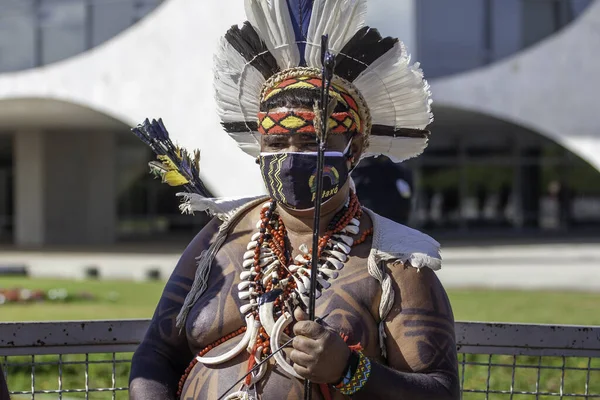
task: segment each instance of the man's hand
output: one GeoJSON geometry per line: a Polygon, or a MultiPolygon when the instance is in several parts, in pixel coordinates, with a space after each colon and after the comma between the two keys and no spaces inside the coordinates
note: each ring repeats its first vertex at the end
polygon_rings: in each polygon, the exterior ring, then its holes
{"type": "Polygon", "coordinates": [[[294,326],[295,337],[292,343],[294,349],[289,356],[294,363],[294,369],[299,375],[316,383],[333,384],[339,382],[345,372],[350,354],[350,350],[339,334],[325,328],[321,325],[308,319],[308,315],[298,307],[293,314],[298,322],[294,326]]]}

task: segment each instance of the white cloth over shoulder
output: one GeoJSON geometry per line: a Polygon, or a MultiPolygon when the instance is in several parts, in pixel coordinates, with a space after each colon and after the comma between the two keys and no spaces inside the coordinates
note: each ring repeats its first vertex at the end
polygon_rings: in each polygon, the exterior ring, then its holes
{"type": "Polygon", "coordinates": [[[428,267],[435,271],[441,269],[441,263],[440,244],[435,240],[429,236],[417,230],[413,229],[381,216],[368,209],[364,208],[371,218],[374,230],[370,258],[374,262],[398,260],[404,263],[409,262],[411,266],[419,269],[424,267],[428,267]]]}
{"type": "Polygon", "coordinates": [[[426,267],[438,271],[441,267],[440,244],[427,235],[381,216],[368,209],[364,208],[372,220],[373,226],[373,233],[372,246],[368,260],[368,273],[380,282],[382,293],[379,308],[379,342],[382,356],[386,358],[386,336],[384,323],[393,306],[395,295],[392,284],[392,279],[387,273],[385,263],[399,261],[407,266],[419,269],[426,267]]]}

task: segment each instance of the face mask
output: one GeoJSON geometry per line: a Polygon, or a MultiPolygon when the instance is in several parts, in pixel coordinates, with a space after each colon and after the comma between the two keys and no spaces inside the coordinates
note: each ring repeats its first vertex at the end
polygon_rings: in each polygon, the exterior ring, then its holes
{"type": "MultiPolygon", "coordinates": [[[[302,210],[313,208],[316,194],[316,178],[317,152],[280,152],[278,153],[261,153],[259,157],[261,172],[267,189],[274,200],[290,208],[302,210]]],[[[347,165],[348,157],[346,153],[350,146],[350,142],[344,152],[324,152],[323,191],[322,203],[335,196],[347,181],[349,173],[347,165]]]]}

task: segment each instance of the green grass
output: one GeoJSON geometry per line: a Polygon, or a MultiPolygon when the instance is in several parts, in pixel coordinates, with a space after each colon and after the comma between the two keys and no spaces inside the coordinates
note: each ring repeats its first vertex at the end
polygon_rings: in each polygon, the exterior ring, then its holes
{"type": "Polygon", "coordinates": [[[164,286],[164,282],[99,281],[93,280],[79,281],[14,278],[3,278],[0,286],[11,288],[16,287],[45,290],[63,288],[67,290],[69,294],[88,293],[94,296],[93,300],[70,301],[53,303],[48,301],[40,303],[16,304],[8,304],[0,307],[0,321],[38,321],[61,320],[107,319],[151,318],[164,286]]]}
{"type": "MultiPolygon", "coordinates": [[[[0,321],[15,321],[144,318],[151,317],[165,282],[78,281],[3,279],[1,285],[8,287],[20,286],[35,289],[65,288],[71,293],[85,292],[95,295],[94,300],[59,303],[46,303],[0,306],[0,321]]],[[[456,320],[463,321],[506,322],[586,325],[600,325],[600,315],[597,311],[600,300],[600,293],[499,291],[485,290],[450,290],[449,294],[456,320]]],[[[514,378],[514,389],[520,391],[535,391],[538,369],[521,367],[525,365],[537,366],[540,360],[535,357],[521,357],[493,356],[492,363],[505,365],[491,368],[490,389],[509,391],[513,380],[512,371],[513,362],[519,367],[514,378]]],[[[486,389],[489,356],[466,355],[466,361],[483,365],[468,365],[464,371],[465,389],[486,389]]],[[[10,390],[27,390],[31,385],[31,365],[22,365],[8,368],[10,390]]],[[[36,365],[36,388],[57,389],[58,365],[36,365]]],[[[90,387],[111,387],[112,363],[89,366],[90,387]]],[[[63,369],[63,387],[85,387],[84,366],[77,364],[64,364],[63,369]]],[[[587,378],[586,371],[566,370],[564,382],[564,391],[584,393],[587,378]]],[[[555,392],[560,390],[562,376],[560,369],[546,369],[540,375],[540,390],[555,392]]],[[[118,363],[116,367],[117,386],[126,386],[130,365],[118,363]]],[[[600,394],[600,371],[591,371],[589,393],[600,394]]],[[[568,358],[565,363],[569,367],[587,368],[588,359],[568,358]]],[[[544,358],[541,365],[562,366],[562,358],[544,358]]],[[[65,355],[62,362],[85,361],[84,355],[65,355]]],[[[483,399],[486,395],[479,393],[465,393],[463,399],[468,400],[483,399]]],[[[35,361],[56,362],[57,356],[37,356],[35,361]]],[[[89,355],[90,360],[112,360],[112,355],[89,355]]],[[[89,399],[107,399],[112,397],[104,392],[90,395],[89,399]]],[[[12,357],[11,362],[29,363],[31,357],[12,357]]],[[[509,399],[508,395],[493,394],[488,399],[509,399]]],[[[600,368],[600,360],[592,360],[592,368],[600,368]]],[[[536,397],[520,395],[513,398],[527,400],[536,397]]],[[[131,354],[118,354],[116,358],[127,359],[131,354]]],[[[127,394],[121,393],[116,398],[126,400],[127,394]]],[[[84,398],[79,395],[69,394],[67,398],[84,398]]],[[[41,400],[54,397],[35,397],[41,400]]]]}
{"type": "MultiPolygon", "coordinates": [[[[43,289],[64,288],[71,294],[86,292],[95,296],[94,300],[59,303],[12,304],[1,306],[0,321],[26,321],[104,319],[150,318],[162,292],[165,282],[97,281],[93,280],[79,281],[12,278],[3,278],[0,286],[9,287],[25,287],[31,289],[43,289]]],[[[600,313],[596,312],[600,303],[600,293],[529,291],[462,290],[448,290],[456,321],[474,321],[499,322],[565,324],[600,325],[600,313]]]]}
{"type": "Polygon", "coordinates": [[[590,325],[600,325],[600,314],[598,310],[600,303],[600,293],[542,291],[506,291],[484,290],[450,290],[449,295],[456,319],[458,321],[504,322],[549,324],[590,325]]]}

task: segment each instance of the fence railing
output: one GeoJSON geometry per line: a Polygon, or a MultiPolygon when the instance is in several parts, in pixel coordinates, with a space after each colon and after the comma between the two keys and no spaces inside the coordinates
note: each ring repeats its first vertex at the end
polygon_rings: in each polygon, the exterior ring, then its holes
{"type": "MultiPolygon", "coordinates": [[[[473,323],[458,322],[456,328],[461,386],[464,399],[600,399],[600,327],[473,323]]],[[[145,320],[124,320],[116,321],[45,322],[0,324],[0,360],[13,398],[62,399],[80,398],[91,399],[126,399],[128,378],[131,355],[144,335],[149,322],[145,320]]]]}

